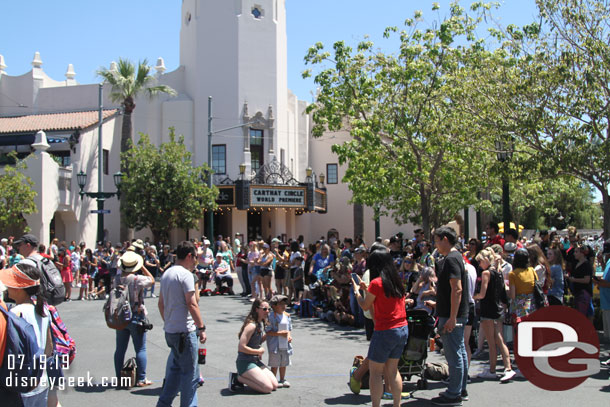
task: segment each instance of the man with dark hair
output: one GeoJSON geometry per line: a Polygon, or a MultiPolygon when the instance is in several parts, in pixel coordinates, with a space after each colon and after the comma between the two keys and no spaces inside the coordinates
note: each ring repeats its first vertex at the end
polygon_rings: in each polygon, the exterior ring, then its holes
{"type": "Polygon", "coordinates": [[[162,392],[157,403],[157,407],[169,407],[179,391],[181,395],[181,406],[197,406],[197,399],[196,390],[199,385],[198,342],[205,343],[206,339],[205,326],[202,319],[195,293],[194,277],[192,273],[198,262],[196,249],[193,243],[189,241],[183,241],[176,248],[176,264],[165,271],[162,276],[158,306],[161,316],[164,321],[165,340],[171,350],[167,363],[165,382],[162,392]]]}
{"type": "Polygon", "coordinates": [[[509,243],[507,242],[513,243],[516,245],[517,249],[523,248],[523,244],[519,241],[519,234],[516,229],[510,228],[505,234],[505,242],[509,243]]]}
{"type": "Polygon", "coordinates": [[[438,278],[436,310],[438,317],[438,329],[440,333],[449,367],[449,382],[447,390],[431,400],[435,405],[458,406],[462,405],[462,399],[466,399],[468,395],[466,388],[468,375],[468,360],[464,342],[464,326],[467,321],[469,306],[469,290],[468,277],[465,269],[463,257],[455,248],[457,241],[457,235],[454,228],[444,226],[434,230],[434,239],[437,250],[444,257],[437,266],[437,274],[438,278]]]}
{"type": "Polygon", "coordinates": [[[539,245],[542,251],[546,256],[547,250],[550,246],[550,238],[548,230],[542,230],[539,232],[540,240],[541,240],[539,245]]]}
{"type": "Polygon", "coordinates": [[[486,248],[494,244],[498,244],[504,248],[505,240],[502,236],[498,234],[499,232],[499,227],[497,223],[492,221],[487,225],[486,229],[487,239],[485,246],[486,248]]]}
{"type": "Polygon", "coordinates": [[[351,238],[344,238],[344,247],[341,253],[340,257],[347,257],[351,260],[353,260],[353,255],[352,251],[353,241],[351,238]]]}

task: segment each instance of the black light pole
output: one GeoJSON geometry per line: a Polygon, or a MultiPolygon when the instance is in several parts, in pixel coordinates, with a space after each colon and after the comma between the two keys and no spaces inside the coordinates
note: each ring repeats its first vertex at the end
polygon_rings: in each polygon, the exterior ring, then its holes
{"type": "MultiPolygon", "coordinates": [[[[77,175],[77,180],[80,190],[79,194],[82,200],[84,196],[88,196],[97,200],[97,211],[91,211],[98,215],[97,234],[97,242],[104,241],[104,214],[111,212],[104,210],[104,201],[116,195],[118,200],[120,197],[120,188],[123,174],[120,172],[115,173],[113,176],[114,183],[117,189],[117,192],[84,192],[83,190],[86,184],[87,174],[81,170],[77,175]]],[[[102,172],[100,169],[98,176],[102,176],[102,172]]]]}
{"type": "MultiPolygon", "coordinates": [[[[511,217],[510,210],[510,189],[508,175],[504,167],[502,178],[502,189],[503,211],[504,235],[510,228],[511,217]]],[[[502,163],[506,163],[512,158],[513,150],[513,146],[512,135],[496,141],[495,145],[497,152],[497,159],[502,163]]]]}

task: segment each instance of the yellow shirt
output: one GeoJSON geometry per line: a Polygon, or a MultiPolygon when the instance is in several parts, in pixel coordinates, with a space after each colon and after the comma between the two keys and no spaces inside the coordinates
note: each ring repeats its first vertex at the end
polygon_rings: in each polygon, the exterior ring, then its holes
{"type": "Polygon", "coordinates": [[[514,270],[509,273],[509,283],[515,286],[515,295],[526,294],[532,294],[534,287],[536,279],[536,275],[535,271],[531,266],[526,269],[518,269],[514,270]]]}

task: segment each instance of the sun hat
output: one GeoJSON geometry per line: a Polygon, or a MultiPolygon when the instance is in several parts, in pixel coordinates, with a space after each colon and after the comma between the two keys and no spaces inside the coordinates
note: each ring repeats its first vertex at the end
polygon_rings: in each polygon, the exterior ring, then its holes
{"type": "Polygon", "coordinates": [[[0,270],[0,281],[7,287],[18,289],[23,289],[35,286],[40,285],[40,280],[35,280],[30,277],[18,268],[17,265],[11,267],[6,269],[0,270]]]}
{"type": "Polygon", "coordinates": [[[118,266],[122,271],[130,273],[135,272],[141,269],[143,265],[143,259],[140,255],[133,251],[127,251],[118,259],[118,266]]]}

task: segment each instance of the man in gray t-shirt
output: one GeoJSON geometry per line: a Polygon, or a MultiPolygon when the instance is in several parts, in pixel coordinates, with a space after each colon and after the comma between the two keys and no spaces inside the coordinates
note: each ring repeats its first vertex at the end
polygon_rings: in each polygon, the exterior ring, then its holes
{"type": "Polygon", "coordinates": [[[167,362],[165,382],[162,392],[157,403],[157,407],[169,407],[179,391],[181,395],[181,405],[196,406],[197,402],[196,390],[199,384],[198,342],[205,343],[206,339],[205,326],[203,322],[195,294],[194,280],[192,271],[197,264],[197,251],[192,242],[184,241],[177,246],[176,253],[176,264],[165,271],[161,279],[161,288],[159,298],[159,310],[164,322],[164,328],[166,341],[171,351],[167,362]]]}

